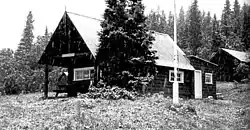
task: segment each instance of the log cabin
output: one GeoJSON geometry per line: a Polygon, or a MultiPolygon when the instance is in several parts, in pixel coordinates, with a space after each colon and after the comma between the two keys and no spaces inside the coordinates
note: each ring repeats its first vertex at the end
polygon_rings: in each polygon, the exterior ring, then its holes
{"type": "MultiPolygon", "coordinates": [[[[101,71],[98,66],[96,59],[96,53],[99,43],[98,31],[102,30],[100,24],[101,20],[93,18],[70,12],[65,12],[51,38],[39,61],[39,65],[40,64],[63,67],[68,68],[68,86],[69,96],[76,96],[76,92],[87,92],[89,85],[91,81],[98,81],[101,75],[100,73],[101,71]]],[[[159,92],[163,91],[165,96],[172,96],[172,87],[174,76],[173,69],[174,71],[174,61],[173,63],[174,55],[174,43],[169,35],[156,32],[152,32],[152,35],[156,38],[153,42],[152,49],[156,50],[157,52],[158,59],[156,60],[157,74],[154,79],[153,84],[149,91],[153,93],[159,92]]],[[[193,98],[195,97],[200,98],[205,97],[202,94],[202,82],[203,82],[201,77],[196,79],[194,78],[195,74],[195,68],[191,64],[188,58],[182,50],[177,46],[178,62],[178,71],[177,78],[179,85],[179,93],[180,97],[184,97],[193,98]],[[198,91],[194,91],[196,87],[198,91]]],[[[213,96],[215,91],[210,91],[205,95],[213,96]]],[[[45,80],[48,72],[45,68],[45,80]]],[[[46,80],[45,85],[48,84],[46,80]]]]}
{"type": "Polygon", "coordinates": [[[218,65],[218,70],[216,74],[217,79],[215,80],[220,81],[231,81],[231,82],[235,80],[235,81],[239,81],[244,78],[248,77],[248,74],[244,75],[243,77],[238,75],[235,75],[235,69],[239,63],[244,63],[250,66],[250,53],[246,52],[243,52],[229,49],[221,48],[211,57],[210,61],[218,65]]]}

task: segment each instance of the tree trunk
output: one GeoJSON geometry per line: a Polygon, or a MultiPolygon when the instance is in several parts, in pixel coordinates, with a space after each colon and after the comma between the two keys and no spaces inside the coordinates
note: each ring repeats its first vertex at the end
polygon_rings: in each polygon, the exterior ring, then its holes
{"type": "Polygon", "coordinates": [[[47,99],[48,97],[48,83],[49,85],[48,76],[48,72],[49,74],[48,70],[48,66],[46,63],[45,68],[45,78],[44,91],[44,98],[47,99]]]}

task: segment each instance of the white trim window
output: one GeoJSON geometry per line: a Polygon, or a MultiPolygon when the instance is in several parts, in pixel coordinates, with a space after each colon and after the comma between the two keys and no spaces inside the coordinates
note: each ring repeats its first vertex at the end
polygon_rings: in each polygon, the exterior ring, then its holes
{"type": "Polygon", "coordinates": [[[94,70],[94,67],[86,67],[84,68],[75,68],[74,71],[74,81],[87,80],[91,79],[91,70],[94,70]]]}
{"type": "MultiPolygon", "coordinates": [[[[177,82],[180,83],[184,83],[184,72],[182,71],[178,71],[177,74],[177,82]]],[[[174,70],[169,70],[169,82],[174,82],[174,70]]]]}
{"type": "Polygon", "coordinates": [[[213,74],[211,73],[205,73],[205,84],[213,84],[213,74]]]}

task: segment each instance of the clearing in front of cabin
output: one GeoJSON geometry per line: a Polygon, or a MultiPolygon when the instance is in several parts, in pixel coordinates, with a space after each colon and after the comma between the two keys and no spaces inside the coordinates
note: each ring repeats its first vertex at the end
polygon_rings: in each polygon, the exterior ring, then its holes
{"type": "MultiPolygon", "coordinates": [[[[224,99],[222,100],[205,99],[199,100],[180,100],[181,105],[177,106],[172,106],[172,99],[164,97],[160,94],[156,94],[146,97],[140,97],[134,101],[122,99],[116,100],[92,99],[86,97],[86,95],[79,95],[78,98],[62,98],[43,100],[42,98],[42,93],[38,93],[22,95],[18,95],[4,96],[0,97],[0,129],[7,129],[63,129],[112,129],[163,129],[161,130],[170,129],[247,129],[247,125],[249,122],[249,99],[249,95],[250,89],[248,85],[239,85],[236,89],[234,86],[227,83],[218,83],[217,87],[219,92],[223,93],[224,99]]],[[[55,93],[48,93],[51,97],[55,95],[55,93]]]]}

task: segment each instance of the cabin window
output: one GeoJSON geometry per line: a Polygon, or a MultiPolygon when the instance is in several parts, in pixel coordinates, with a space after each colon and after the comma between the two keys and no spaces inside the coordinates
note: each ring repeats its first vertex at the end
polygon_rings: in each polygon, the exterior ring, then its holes
{"type": "Polygon", "coordinates": [[[91,72],[93,72],[94,68],[95,67],[88,67],[84,68],[78,68],[74,69],[74,81],[87,80],[91,79],[92,75],[91,77],[91,72]]]}
{"type": "MultiPolygon", "coordinates": [[[[177,79],[178,83],[184,83],[184,72],[182,71],[178,71],[177,74],[177,79]]],[[[174,82],[174,70],[169,70],[169,80],[170,82],[174,82]]]]}
{"type": "Polygon", "coordinates": [[[213,84],[212,75],[212,73],[205,73],[205,84],[213,84]]]}

